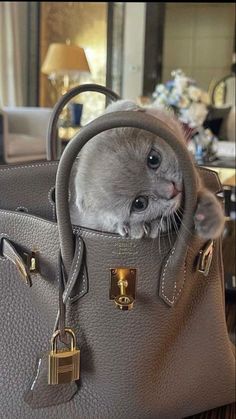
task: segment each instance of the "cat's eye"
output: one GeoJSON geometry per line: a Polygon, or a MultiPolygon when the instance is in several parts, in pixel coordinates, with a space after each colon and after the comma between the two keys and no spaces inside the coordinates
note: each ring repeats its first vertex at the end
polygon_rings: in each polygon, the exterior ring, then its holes
{"type": "Polygon", "coordinates": [[[148,204],[148,198],[144,196],[139,196],[134,199],[134,200],[131,207],[131,211],[136,212],[141,212],[145,210],[147,208],[148,204]]]}
{"type": "Polygon", "coordinates": [[[149,154],[147,158],[147,163],[148,167],[154,170],[158,168],[159,168],[160,164],[161,164],[162,158],[161,154],[157,151],[153,149],[152,149],[149,154]]]}

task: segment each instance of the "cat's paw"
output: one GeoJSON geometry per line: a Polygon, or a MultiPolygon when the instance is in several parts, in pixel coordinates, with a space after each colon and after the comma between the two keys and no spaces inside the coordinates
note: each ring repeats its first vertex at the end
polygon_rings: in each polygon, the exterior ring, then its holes
{"type": "Polygon", "coordinates": [[[167,231],[168,229],[167,222],[166,220],[162,218],[163,219],[156,219],[152,221],[151,222],[149,225],[149,237],[155,239],[153,238],[157,238],[162,233],[167,231]]]}
{"type": "Polygon", "coordinates": [[[194,217],[195,228],[199,236],[205,239],[216,239],[222,234],[224,226],[224,221],[225,219],[223,210],[220,204],[215,196],[208,191],[200,196],[197,207],[194,217]]]}
{"type": "Polygon", "coordinates": [[[121,236],[126,237],[128,237],[134,239],[140,239],[144,237],[148,237],[150,233],[150,225],[147,223],[141,222],[143,223],[136,223],[132,224],[128,223],[124,223],[119,226],[118,227],[118,232],[121,236]]]}
{"type": "Polygon", "coordinates": [[[167,225],[165,220],[160,221],[160,219],[156,219],[148,223],[149,222],[135,223],[124,223],[118,227],[118,232],[121,236],[125,237],[129,237],[133,239],[139,239],[145,237],[153,238],[153,239],[159,236],[161,232],[167,231],[167,225]]]}

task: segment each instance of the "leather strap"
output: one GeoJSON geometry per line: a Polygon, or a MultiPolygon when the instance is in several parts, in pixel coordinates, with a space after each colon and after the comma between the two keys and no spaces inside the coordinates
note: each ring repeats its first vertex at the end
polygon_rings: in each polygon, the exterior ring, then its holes
{"type": "Polygon", "coordinates": [[[115,112],[111,114],[103,115],[84,127],[68,144],[60,160],[56,180],[56,202],[60,244],[62,257],[66,272],[69,272],[72,264],[74,253],[73,234],[71,225],[68,198],[69,182],[72,166],[78,154],[86,143],[92,138],[102,132],[117,127],[134,127],[148,131],[158,136],[170,145],[178,157],[179,162],[183,177],[185,193],[185,208],[181,227],[171,256],[165,264],[164,278],[171,276],[173,283],[177,272],[182,270],[188,246],[191,240],[193,225],[193,214],[195,210],[197,202],[197,180],[194,166],[187,149],[180,139],[176,135],[166,124],[152,116],[142,113],[138,113],[131,111],[115,112]]]}
{"type": "Polygon", "coordinates": [[[57,125],[59,117],[63,109],[68,102],[74,97],[80,94],[87,92],[95,92],[103,94],[108,98],[115,101],[121,98],[118,95],[110,89],[104,86],[95,84],[82,84],[84,85],[74,87],[70,91],[63,95],[60,99],[56,104],[51,115],[47,135],[47,160],[57,160],[57,125]]]}
{"type": "Polygon", "coordinates": [[[59,327],[60,333],[60,340],[65,343],[67,343],[67,337],[64,330],[65,328],[66,306],[69,299],[76,300],[80,295],[80,297],[86,293],[88,285],[84,289],[80,290],[79,295],[72,296],[72,292],[82,268],[84,251],[84,242],[80,237],[76,237],[76,244],[74,256],[69,274],[66,278],[63,262],[60,254],[59,259],[59,308],[56,319],[54,327],[55,332],[59,327]]]}
{"type": "Polygon", "coordinates": [[[3,256],[9,260],[16,266],[18,270],[21,275],[21,277],[26,285],[30,286],[33,284],[32,283],[29,270],[22,257],[17,251],[15,247],[8,239],[3,237],[1,241],[1,252],[3,256]]]}
{"type": "Polygon", "coordinates": [[[59,267],[59,285],[58,283],[59,289],[59,303],[58,320],[60,335],[59,334],[60,341],[66,344],[67,342],[67,337],[65,331],[66,310],[66,305],[63,300],[63,295],[65,284],[64,278],[65,276],[64,271],[64,267],[61,259],[61,255],[60,254],[58,259],[59,267]]]}

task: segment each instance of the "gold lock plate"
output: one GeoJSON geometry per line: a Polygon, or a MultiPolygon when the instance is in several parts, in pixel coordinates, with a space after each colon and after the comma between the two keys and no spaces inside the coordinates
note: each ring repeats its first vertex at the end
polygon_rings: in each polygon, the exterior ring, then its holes
{"type": "Polygon", "coordinates": [[[136,268],[111,268],[110,271],[111,278],[110,287],[110,300],[114,300],[115,304],[119,309],[124,310],[129,310],[133,308],[135,298],[136,290],[136,268]]]}
{"type": "Polygon", "coordinates": [[[213,244],[214,244],[212,240],[211,240],[207,242],[203,249],[200,250],[198,260],[197,266],[197,270],[203,274],[205,276],[207,276],[208,275],[212,260],[213,252],[213,244]]]}

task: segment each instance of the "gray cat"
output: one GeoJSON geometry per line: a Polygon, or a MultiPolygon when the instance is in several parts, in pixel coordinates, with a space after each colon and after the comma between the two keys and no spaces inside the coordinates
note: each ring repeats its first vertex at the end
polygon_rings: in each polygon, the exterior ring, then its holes
{"type": "MultiPolygon", "coordinates": [[[[134,128],[117,128],[105,132],[98,135],[88,142],[79,155],[75,176],[73,177],[75,196],[75,200],[71,204],[71,223],[102,231],[116,233],[136,239],[145,237],[156,238],[160,233],[178,228],[177,224],[181,222],[183,193],[182,175],[175,154],[169,145],[161,139],[148,132],[134,128]]],[[[198,176],[198,203],[194,217],[195,228],[198,235],[205,239],[213,239],[218,237],[222,232],[224,224],[224,214],[221,206],[216,197],[202,186],[200,178],[198,176]]],[[[181,141],[185,142],[185,138],[179,121],[172,115],[164,111],[149,108],[145,110],[133,102],[125,100],[121,100],[108,106],[105,112],[111,112],[129,110],[146,112],[158,118],[166,123],[170,128],[176,132],[181,141]]]]}

